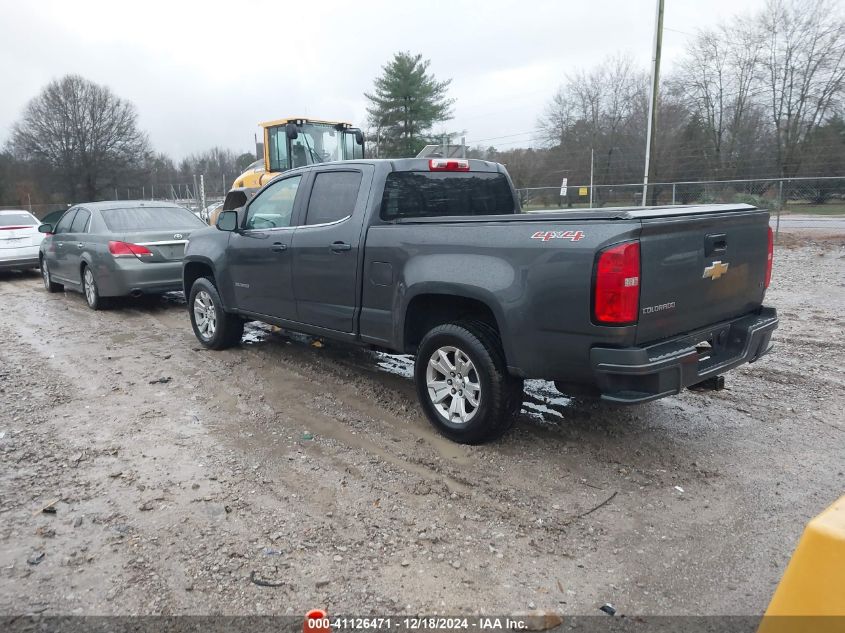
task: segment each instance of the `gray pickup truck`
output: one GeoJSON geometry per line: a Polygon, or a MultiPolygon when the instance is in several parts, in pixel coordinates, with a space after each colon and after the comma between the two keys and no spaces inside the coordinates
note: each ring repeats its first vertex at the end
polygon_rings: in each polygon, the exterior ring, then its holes
{"type": "Polygon", "coordinates": [[[639,403],[678,393],[687,386],[716,386],[724,371],[765,355],[778,322],[775,309],[761,305],[771,276],[772,240],[768,212],[746,205],[628,208],[523,213],[504,166],[479,160],[401,159],[327,163],[286,172],[264,186],[246,206],[220,214],[216,227],[193,232],[184,256],[183,279],[192,326],[202,345],[217,350],[239,343],[245,321],[258,320],[305,333],[415,355],[415,382],[422,408],[435,427],[455,442],[478,443],[498,436],[509,428],[521,402],[524,378],[551,379],[563,394],[594,394],[615,403],[639,403]]]}

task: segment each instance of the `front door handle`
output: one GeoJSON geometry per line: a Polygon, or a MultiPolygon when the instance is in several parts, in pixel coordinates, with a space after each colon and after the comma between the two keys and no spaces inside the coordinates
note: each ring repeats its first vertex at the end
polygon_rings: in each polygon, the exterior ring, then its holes
{"type": "Polygon", "coordinates": [[[343,242],[334,242],[330,247],[333,252],[341,252],[350,251],[352,247],[351,245],[343,242]]]}
{"type": "Polygon", "coordinates": [[[279,242],[275,242],[271,247],[271,250],[275,252],[281,252],[286,250],[287,248],[287,244],[279,242]]]}

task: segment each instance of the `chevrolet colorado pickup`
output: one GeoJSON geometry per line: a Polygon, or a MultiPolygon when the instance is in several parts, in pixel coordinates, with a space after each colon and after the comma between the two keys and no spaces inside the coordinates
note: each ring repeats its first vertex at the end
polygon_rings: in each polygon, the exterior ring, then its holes
{"type": "Polygon", "coordinates": [[[479,160],[401,159],[350,161],[320,164],[285,172],[262,188],[244,207],[220,214],[215,227],[192,232],[183,263],[183,283],[193,330],[202,345],[218,350],[240,342],[245,321],[258,320],[301,332],[415,356],[415,384],[422,407],[434,427],[454,441],[478,444],[507,431],[520,405],[524,378],[549,379],[565,394],[593,393],[615,403],[639,403],[678,393],[688,386],[714,384],[723,372],[767,354],[778,320],[774,309],[762,305],[772,268],[772,240],[768,212],[744,204],[523,213],[504,166],[479,160]]]}

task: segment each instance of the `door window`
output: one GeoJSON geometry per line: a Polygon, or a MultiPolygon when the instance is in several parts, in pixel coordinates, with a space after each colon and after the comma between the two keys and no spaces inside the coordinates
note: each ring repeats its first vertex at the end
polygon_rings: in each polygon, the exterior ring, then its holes
{"type": "Polygon", "coordinates": [[[330,223],[350,217],[354,211],[362,178],[362,173],[358,171],[340,171],[336,172],[321,172],[316,175],[308,206],[305,224],[309,225],[330,223]]]}
{"type": "Polygon", "coordinates": [[[84,209],[80,209],[77,213],[72,223],[70,230],[71,233],[83,233],[87,232],[90,219],[90,212],[84,209]]]}
{"type": "Polygon", "coordinates": [[[54,231],[52,231],[56,234],[69,233],[72,222],[77,212],[77,211],[72,209],[64,214],[58,223],[54,231]]]}
{"type": "Polygon", "coordinates": [[[295,176],[275,182],[254,198],[248,208],[248,214],[245,229],[268,229],[290,226],[297,191],[301,180],[301,176],[295,176]]]}

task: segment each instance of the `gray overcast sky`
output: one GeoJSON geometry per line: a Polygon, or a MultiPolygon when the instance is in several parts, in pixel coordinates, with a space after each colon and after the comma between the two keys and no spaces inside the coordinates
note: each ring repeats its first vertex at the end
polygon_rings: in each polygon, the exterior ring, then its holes
{"type": "MultiPolygon", "coordinates": [[[[215,145],[250,152],[258,122],[293,115],[339,119],[365,126],[365,101],[362,95],[393,52],[400,50],[423,53],[437,77],[453,79],[450,94],[456,99],[455,116],[443,129],[465,131],[469,143],[498,136],[496,141],[483,142],[504,147],[525,145],[545,104],[568,71],[596,63],[612,53],[626,52],[645,68],[650,62],[656,0],[592,0],[588,2],[533,0],[375,2],[296,2],[272,1],[226,2],[148,1],[144,3],[99,2],[84,0],[0,0],[0,86],[0,143],[4,143],[27,101],[48,81],[73,72],[109,86],[120,96],[134,102],[155,148],[177,158],[215,145]]],[[[666,0],[664,64],[669,67],[681,52],[688,32],[761,8],[765,0],[666,0]]]]}

